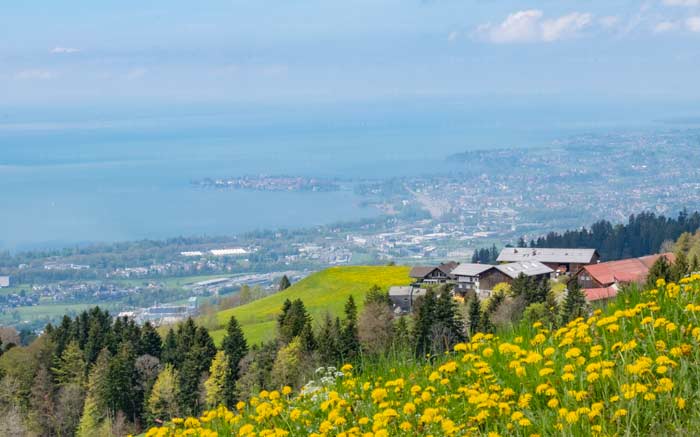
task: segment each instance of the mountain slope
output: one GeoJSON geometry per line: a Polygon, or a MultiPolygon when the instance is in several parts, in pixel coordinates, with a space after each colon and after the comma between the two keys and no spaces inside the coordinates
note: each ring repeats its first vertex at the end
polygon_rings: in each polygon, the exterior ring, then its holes
{"type": "MultiPolygon", "coordinates": [[[[384,290],[393,285],[404,285],[410,283],[409,268],[401,266],[354,266],[352,267],[333,267],[314,274],[294,284],[286,290],[242,306],[219,312],[217,316],[220,326],[225,326],[231,316],[235,315],[243,329],[249,344],[272,339],[275,334],[275,320],[285,299],[301,299],[317,324],[326,312],[341,315],[348,296],[352,295],[361,307],[364,294],[375,284],[384,290]]],[[[211,332],[217,343],[224,336],[224,329],[211,332]]]]}
{"type": "Polygon", "coordinates": [[[219,436],[247,435],[378,436],[425,435],[446,436],[565,435],[569,436],[610,435],[700,435],[700,275],[694,275],[677,285],[660,282],[654,290],[621,294],[602,311],[598,310],[588,319],[578,319],[553,332],[538,323],[496,336],[477,334],[467,343],[458,344],[452,353],[438,357],[431,363],[409,359],[394,359],[356,373],[351,366],[343,366],[343,374],[309,383],[299,396],[286,387],[272,392],[264,391],[232,412],[222,407],[204,413],[200,418],[178,419],[163,428],[150,430],[147,436],[173,436],[183,432],[185,427],[202,436],[215,429],[219,436]]]}

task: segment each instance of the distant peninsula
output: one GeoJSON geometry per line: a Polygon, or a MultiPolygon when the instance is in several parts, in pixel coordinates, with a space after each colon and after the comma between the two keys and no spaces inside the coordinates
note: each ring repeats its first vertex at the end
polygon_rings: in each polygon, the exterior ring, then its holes
{"type": "Polygon", "coordinates": [[[256,176],[247,176],[215,179],[207,178],[191,182],[194,186],[206,188],[237,190],[266,191],[318,192],[326,192],[339,191],[341,188],[339,181],[335,179],[330,179],[296,176],[271,176],[260,175],[256,176]]]}

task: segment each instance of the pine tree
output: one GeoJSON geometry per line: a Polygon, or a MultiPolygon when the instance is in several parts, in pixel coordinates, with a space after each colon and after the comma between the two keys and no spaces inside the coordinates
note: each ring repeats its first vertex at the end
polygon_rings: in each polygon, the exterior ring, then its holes
{"type": "Polygon", "coordinates": [[[516,297],[522,295],[527,297],[528,290],[531,288],[531,283],[530,278],[526,276],[521,272],[512,282],[511,287],[511,294],[516,297]]]}
{"type": "Polygon", "coordinates": [[[413,337],[415,338],[416,354],[417,357],[424,357],[432,348],[432,331],[434,320],[436,301],[435,291],[432,289],[428,289],[425,295],[417,299],[416,305],[417,309],[415,316],[414,330],[413,337]]]}
{"type": "Polygon", "coordinates": [[[670,264],[665,256],[660,256],[654,263],[649,270],[647,277],[647,287],[655,287],[658,279],[663,279],[667,282],[671,280],[672,273],[670,264]]]}
{"type": "Polygon", "coordinates": [[[548,278],[542,278],[538,281],[531,277],[527,277],[522,285],[524,293],[526,305],[528,306],[534,303],[544,303],[546,300],[551,288],[550,282],[548,278]]]}
{"type": "Polygon", "coordinates": [[[107,333],[105,333],[103,328],[97,319],[91,319],[85,346],[85,359],[87,363],[94,363],[103,348],[107,347],[107,333]]]}
{"type": "Polygon", "coordinates": [[[288,343],[293,339],[301,334],[306,324],[310,321],[310,317],[306,309],[304,304],[300,299],[296,299],[291,303],[282,320],[278,320],[279,326],[280,324],[279,335],[280,340],[284,343],[288,343]]]}
{"type": "Polygon", "coordinates": [[[399,352],[403,351],[411,346],[411,338],[406,317],[399,317],[395,325],[394,346],[395,350],[399,352]]]}
{"type": "Polygon", "coordinates": [[[278,291],[283,291],[290,287],[291,283],[287,275],[283,275],[279,282],[278,289],[278,291]]]}
{"type": "Polygon", "coordinates": [[[386,305],[391,307],[391,301],[388,292],[382,291],[382,289],[376,285],[373,285],[369,290],[365,296],[364,304],[367,306],[373,303],[377,303],[386,305]]]}
{"type": "Polygon", "coordinates": [[[471,336],[472,336],[478,332],[482,325],[481,320],[481,304],[479,298],[475,296],[474,298],[470,300],[468,309],[469,325],[469,332],[471,336]]]}
{"type": "Polygon", "coordinates": [[[318,336],[317,347],[322,365],[330,366],[338,364],[340,360],[339,351],[340,350],[338,342],[340,333],[335,326],[330,314],[326,313],[325,317],[318,336]]]}
{"type": "Polygon", "coordinates": [[[84,405],[83,412],[77,432],[77,437],[108,436],[109,434],[105,433],[105,429],[109,429],[111,426],[107,404],[107,397],[109,370],[109,364],[111,357],[109,350],[103,349],[92,368],[88,380],[88,390],[84,405]]]}
{"type": "Polygon", "coordinates": [[[201,347],[203,356],[207,361],[207,369],[217,352],[217,349],[215,344],[207,329],[202,326],[197,327],[195,335],[195,346],[201,347]]]}
{"type": "MultiPolygon", "coordinates": [[[[453,345],[465,339],[464,330],[464,323],[457,309],[457,305],[452,295],[446,287],[442,287],[441,291],[436,301],[434,326],[435,325],[441,337],[439,340],[440,349],[445,350],[451,349],[453,345]]],[[[439,339],[433,338],[434,342],[439,339]]]]}
{"type": "Polygon", "coordinates": [[[559,326],[559,322],[560,306],[556,299],[556,297],[551,289],[547,295],[547,298],[544,304],[546,311],[546,320],[549,324],[551,330],[559,326]]]}
{"type": "Polygon", "coordinates": [[[280,314],[277,317],[277,324],[278,332],[282,332],[281,331],[285,323],[285,321],[290,310],[292,305],[292,303],[289,299],[285,299],[282,306],[280,314]]]}
{"type": "Polygon", "coordinates": [[[305,352],[310,353],[316,350],[317,346],[316,341],[311,324],[310,320],[307,321],[299,337],[300,337],[302,346],[305,352]]]}
{"type": "Polygon", "coordinates": [[[226,335],[222,342],[222,349],[226,354],[228,366],[224,381],[224,402],[227,407],[232,408],[237,401],[236,388],[236,382],[239,378],[239,366],[241,361],[246,355],[248,351],[247,343],[242,330],[236,318],[233,315],[229,320],[226,335]]]}
{"type": "Polygon", "coordinates": [[[486,333],[492,333],[495,331],[495,327],[492,322],[491,320],[490,313],[486,311],[482,313],[481,318],[481,322],[480,331],[486,333]]]}
{"type": "Polygon", "coordinates": [[[502,291],[494,291],[491,295],[486,306],[485,311],[486,313],[493,314],[498,308],[505,299],[505,293],[502,291]]]}
{"type": "Polygon", "coordinates": [[[178,352],[176,336],[172,328],[170,328],[167,333],[163,345],[161,355],[161,360],[163,363],[167,363],[175,365],[179,361],[179,357],[177,357],[178,352]]]}
{"type": "Polygon", "coordinates": [[[156,330],[150,322],[146,322],[143,327],[139,344],[139,355],[147,354],[160,359],[162,350],[162,341],[160,336],[156,330]]]}
{"type": "Polygon", "coordinates": [[[587,302],[585,294],[576,278],[572,278],[567,285],[567,293],[563,308],[562,318],[564,323],[567,323],[579,317],[585,316],[587,302]]]}
{"type": "Polygon", "coordinates": [[[156,380],[147,403],[147,408],[151,422],[158,420],[164,421],[177,416],[180,414],[178,391],[180,385],[177,371],[171,364],[167,364],[156,380]]]}
{"type": "Polygon", "coordinates": [[[77,341],[71,341],[64,350],[56,366],[52,370],[59,385],[63,386],[71,384],[76,384],[82,386],[84,382],[86,365],[83,358],[83,354],[78,345],[77,341]]]}
{"type": "Polygon", "coordinates": [[[694,254],[691,261],[689,269],[689,273],[695,273],[699,271],[700,271],[700,261],[697,254],[694,254]]]}
{"type": "Polygon", "coordinates": [[[671,268],[670,279],[676,282],[685,277],[689,272],[690,267],[688,263],[687,257],[683,251],[678,251],[675,255],[676,259],[671,268]]]}
{"type": "Polygon", "coordinates": [[[211,360],[207,360],[205,356],[205,352],[200,346],[195,345],[186,355],[179,371],[178,404],[183,414],[192,416],[196,416],[200,413],[202,406],[200,399],[200,387],[202,376],[209,368],[211,364],[211,360]]]}
{"type": "Polygon", "coordinates": [[[225,391],[226,379],[227,374],[229,371],[228,359],[224,351],[218,351],[209,369],[209,377],[205,383],[206,397],[206,401],[210,408],[214,408],[224,404],[226,395],[225,391]]]}
{"type": "Polygon", "coordinates": [[[110,360],[109,367],[109,372],[107,380],[107,404],[113,418],[120,411],[124,413],[128,419],[135,423],[140,413],[140,408],[142,405],[142,400],[140,394],[135,366],[135,354],[132,346],[130,342],[124,342],[121,345],[117,354],[110,360]]]}
{"type": "Polygon", "coordinates": [[[346,361],[352,361],[357,357],[360,351],[360,346],[357,322],[357,308],[353,297],[349,296],[346,302],[344,311],[345,313],[345,319],[341,334],[341,339],[340,343],[342,354],[342,359],[346,361]]]}

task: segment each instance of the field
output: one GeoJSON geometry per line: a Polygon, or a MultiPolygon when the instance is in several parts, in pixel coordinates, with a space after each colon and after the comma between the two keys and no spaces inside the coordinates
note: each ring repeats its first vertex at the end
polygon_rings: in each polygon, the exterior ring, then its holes
{"type": "Polygon", "coordinates": [[[700,435],[700,274],[676,284],[665,284],[661,279],[655,288],[641,292],[633,291],[621,294],[604,309],[554,330],[547,329],[542,323],[522,324],[497,334],[475,334],[468,343],[457,344],[452,351],[429,362],[389,357],[360,371],[349,365],[343,366],[342,374],[307,384],[300,395],[285,387],[273,392],[263,391],[231,412],[222,407],[206,412],[199,418],[177,419],[162,428],[151,429],[145,436],[208,435],[230,436],[243,435],[379,436],[424,435],[445,436],[571,436],[700,435]]]}
{"type": "MultiPolygon", "coordinates": [[[[4,314],[0,314],[0,325],[6,324],[10,325],[18,322],[49,318],[56,318],[65,315],[75,316],[80,312],[95,306],[95,304],[42,304],[34,306],[24,306],[13,309],[4,314]],[[16,311],[17,318],[12,317],[16,311]]],[[[103,308],[110,309],[110,305],[99,305],[103,308]]]]}
{"type": "MultiPolygon", "coordinates": [[[[393,285],[404,285],[410,283],[409,268],[400,266],[358,266],[356,267],[333,267],[312,275],[300,281],[284,291],[254,302],[218,313],[218,321],[223,328],[231,316],[235,315],[242,326],[249,344],[253,344],[273,338],[275,331],[275,318],[286,299],[302,299],[310,313],[317,323],[326,312],[333,314],[342,314],[345,302],[351,294],[361,307],[364,294],[373,284],[385,289],[393,285]]],[[[211,332],[215,341],[219,342],[224,334],[223,329],[211,332]]]]}

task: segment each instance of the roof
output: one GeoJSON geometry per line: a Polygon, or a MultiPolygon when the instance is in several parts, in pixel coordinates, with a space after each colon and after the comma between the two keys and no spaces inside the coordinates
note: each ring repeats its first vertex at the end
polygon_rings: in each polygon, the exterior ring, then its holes
{"type": "Polygon", "coordinates": [[[536,261],[550,263],[576,263],[585,264],[592,263],[597,253],[596,249],[538,248],[504,248],[500,253],[496,261],[500,262],[536,261]]]}
{"type": "Polygon", "coordinates": [[[436,269],[440,270],[447,275],[451,275],[452,270],[453,270],[460,264],[454,261],[443,263],[436,267],[434,266],[416,266],[411,269],[408,275],[413,278],[423,278],[436,269]]]}
{"type": "Polygon", "coordinates": [[[458,262],[454,261],[448,261],[450,262],[443,263],[438,266],[438,270],[439,269],[444,273],[448,275],[450,275],[454,269],[460,265],[458,262]]]}
{"type": "Polygon", "coordinates": [[[542,263],[537,261],[528,261],[526,262],[517,262],[498,265],[494,267],[512,278],[517,278],[521,273],[527,276],[534,276],[552,273],[554,271],[542,263]]]}
{"type": "Polygon", "coordinates": [[[617,288],[610,286],[612,287],[590,288],[584,289],[585,294],[588,301],[594,301],[606,299],[615,297],[617,294],[617,288]]]}
{"type": "Polygon", "coordinates": [[[482,273],[494,267],[493,265],[485,264],[467,263],[458,265],[452,272],[452,275],[459,276],[477,276],[482,273]]]}
{"type": "Polygon", "coordinates": [[[411,288],[413,287],[407,286],[393,286],[391,287],[390,287],[388,292],[389,296],[406,296],[411,294],[411,288]]]}
{"type": "Polygon", "coordinates": [[[409,275],[412,278],[423,278],[426,276],[431,272],[437,268],[438,267],[428,266],[415,266],[410,270],[409,275]]]}
{"type": "Polygon", "coordinates": [[[599,283],[605,285],[611,285],[618,282],[641,282],[645,280],[649,270],[656,260],[662,256],[671,262],[675,262],[675,256],[671,253],[652,255],[639,258],[633,258],[616,261],[606,262],[585,266],[581,269],[587,271],[590,276],[599,283]]]}

